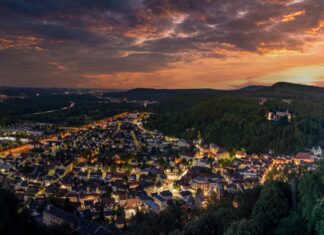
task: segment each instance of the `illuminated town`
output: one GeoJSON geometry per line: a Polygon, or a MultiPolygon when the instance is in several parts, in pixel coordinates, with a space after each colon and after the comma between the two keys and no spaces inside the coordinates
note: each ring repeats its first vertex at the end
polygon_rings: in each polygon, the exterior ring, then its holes
{"type": "MultiPolygon", "coordinates": [[[[44,223],[51,224],[53,219],[62,219],[62,214],[67,213],[49,204],[40,212],[40,208],[44,205],[45,198],[54,198],[68,199],[77,209],[76,213],[82,218],[90,220],[95,220],[102,216],[105,221],[112,226],[121,229],[140,211],[144,213],[150,212],[159,213],[168,208],[169,203],[176,202],[184,208],[206,208],[211,198],[221,199],[224,194],[233,194],[264,183],[268,173],[275,168],[281,169],[288,165],[295,165],[289,169],[296,169],[301,166],[307,169],[313,169],[316,161],[322,154],[321,147],[315,148],[308,152],[299,153],[295,156],[275,155],[271,153],[262,155],[248,155],[243,149],[234,152],[230,152],[212,143],[206,144],[200,135],[193,141],[187,141],[172,137],[165,136],[157,131],[146,130],[143,125],[150,114],[142,112],[129,113],[127,112],[69,130],[52,132],[49,126],[43,126],[47,131],[27,131],[34,138],[20,145],[4,148],[0,153],[0,178],[3,185],[12,190],[15,194],[31,211],[35,218],[42,217],[44,223]]],[[[7,130],[6,139],[13,138],[7,130]]],[[[100,226],[105,231],[108,227],[100,226]]]]}

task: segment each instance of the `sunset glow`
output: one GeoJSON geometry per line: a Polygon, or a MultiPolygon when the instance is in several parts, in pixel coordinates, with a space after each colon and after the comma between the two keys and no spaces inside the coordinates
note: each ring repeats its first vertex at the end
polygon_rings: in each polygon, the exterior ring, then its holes
{"type": "Polygon", "coordinates": [[[140,0],[118,1],[111,0],[75,1],[60,0],[36,1],[5,0],[0,2],[0,86],[49,87],[60,87],[126,89],[138,87],[171,88],[205,88],[228,89],[238,88],[249,85],[268,85],[279,81],[283,81],[324,86],[324,0],[237,0],[226,1],[210,0],[189,1],[175,0],[140,0]]]}

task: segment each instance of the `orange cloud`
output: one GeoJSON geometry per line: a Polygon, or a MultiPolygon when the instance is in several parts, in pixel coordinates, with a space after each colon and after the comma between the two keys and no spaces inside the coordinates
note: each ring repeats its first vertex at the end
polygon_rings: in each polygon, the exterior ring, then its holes
{"type": "MultiPolygon", "coordinates": [[[[231,57],[226,59],[208,58],[202,59],[188,63],[183,61],[170,64],[168,68],[151,73],[143,73],[137,74],[136,79],[129,79],[134,82],[128,83],[131,87],[136,87],[140,86],[166,88],[205,88],[228,89],[249,83],[250,84],[271,84],[275,82],[282,81],[316,84],[323,78],[324,68],[324,56],[321,52],[324,48],[323,44],[317,44],[310,48],[306,52],[279,51],[260,55],[242,51],[231,51],[231,57]]],[[[136,78],[131,76],[127,73],[128,78],[136,78]]],[[[120,78],[125,75],[119,74],[120,78]]]]}
{"type": "Polygon", "coordinates": [[[9,50],[5,53],[0,53],[5,59],[0,60],[1,79],[9,85],[16,79],[16,83],[36,85],[41,81],[48,86],[70,86],[127,88],[140,87],[181,88],[207,87],[214,88],[229,88],[246,84],[268,84],[281,79],[311,83],[321,81],[319,66],[323,66],[324,61],[323,50],[324,34],[323,7],[318,1],[306,0],[277,0],[245,1],[243,5],[241,0],[221,1],[204,0],[196,1],[185,1],[152,0],[148,1],[117,1],[113,4],[104,4],[100,1],[92,1],[86,4],[66,4],[66,10],[63,3],[49,9],[46,3],[30,3],[30,9],[43,9],[36,15],[32,15],[28,9],[7,9],[8,16],[16,15],[18,20],[10,20],[0,35],[0,50],[17,49],[23,50],[9,50]],[[49,74],[60,79],[42,79],[49,74]],[[297,77],[303,72],[305,80],[297,77]],[[14,32],[20,37],[10,36],[14,32]]]}
{"type": "MultiPolygon", "coordinates": [[[[32,36],[27,36],[9,37],[1,37],[0,35],[0,51],[2,50],[11,49],[11,48],[15,49],[30,48],[38,44],[42,41],[42,39],[32,36]]],[[[35,48],[37,51],[36,47],[35,48]]]]}
{"type": "Polygon", "coordinates": [[[81,74],[80,76],[89,80],[87,84],[88,87],[92,87],[96,88],[96,87],[116,89],[121,89],[119,88],[127,89],[131,87],[139,87],[135,85],[139,83],[139,81],[146,84],[147,86],[147,82],[145,78],[149,73],[124,72],[120,73],[113,74],[109,73],[89,73],[81,74]]]}
{"type": "Polygon", "coordinates": [[[270,17],[271,18],[266,19],[268,20],[259,21],[255,23],[257,26],[261,26],[269,23],[274,23],[277,21],[275,19],[270,17]]]}
{"type": "Polygon", "coordinates": [[[36,46],[34,49],[37,51],[41,52],[45,50],[44,49],[40,47],[36,46]]]}
{"type": "Polygon", "coordinates": [[[145,25],[139,25],[133,28],[132,28],[125,33],[124,36],[129,37],[136,37],[134,38],[141,37],[155,37],[163,33],[159,32],[159,31],[157,26],[147,24],[145,25]]]}
{"type": "Polygon", "coordinates": [[[324,20],[322,20],[317,24],[319,25],[306,31],[306,33],[315,34],[319,33],[320,32],[323,27],[324,29],[324,20]]]}
{"type": "Polygon", "coordinates": [[[104,34],[111,33],[113,30],[113,26],[109,25],[100,25],[96,24],[98,25],[91,26],[87,29],[91,32],[93,32],[99,34],[104,34]]]}
{"type": "Polygon", "coordinates": [[[289,22],[294,20],[298,17],[304,15],[305,15],[305,10],[299,10],[301,11],[297,11],[290,14],[284,15],[281,20],[281,22],[289,22]]]}
{"type": "Polygon", "coordinates": [[[49,65],[53,65],[56,69],[61,70],[65,70],[68,68],[66,66],[61,63],[57,61],[52,61],[48,62],[49,65]]]}

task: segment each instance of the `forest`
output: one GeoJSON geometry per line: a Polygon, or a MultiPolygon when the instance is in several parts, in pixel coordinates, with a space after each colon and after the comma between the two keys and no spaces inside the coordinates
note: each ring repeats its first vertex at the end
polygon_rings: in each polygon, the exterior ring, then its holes
{"type": "Polygon", "coordinates": [[[168,97],[169,99],[161,101],[158,106],[153,109],[154,114],[146,121],[146,127],[152,129],[157,129],[165,134],[187,139],[196,139],[199,132],[207,143],[215,143],[230,150],[243,149],[250,153],[266,153],[270,151],[281,154],[292,154],[318,145],[323,146],[324,142],[324,96],[323,89],[316,87],[312,88],[301,86],[282,84],[277,84],[272,87],[266,88],[261,88],[261,90],[251,90],[235,91],[218,94],[206,94],[197,96],[180,94],[168,97]],[[267,112],[288,111],[294,116],[290,122],[284,121],[278,124],[267,120],[266,117],[267,112]],[[261,99],[267,100],[264,103],[260,104],[261,99]]]}

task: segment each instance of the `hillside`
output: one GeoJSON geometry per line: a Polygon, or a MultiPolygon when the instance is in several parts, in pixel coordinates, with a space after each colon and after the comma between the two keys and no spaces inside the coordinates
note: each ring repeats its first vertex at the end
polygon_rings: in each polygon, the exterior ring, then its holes
{"type": "MultiPolygon", "coordinates": [[[[306,99],[323,98],[324,94],[324,88],[320,87],[303,85],[299,84],[289,83],[283,82],[279,82],[269,87],[265,87],[264,89],[259,90],[254,94],[252,95],[270,97],[299,99],[306,99]]],[[[253,94],[248,94],[251,95],[253,94]]]]}
{"type": "Polygon", "coordinates": [[[124,92],[113,92],[115,93],[110,92],[105,94],[105,96],[114,97],[121,97],[131,99],[145,100],[143,99],[152,100],[163,101],[167,100],[171,97],[182,95],[186,95],[201,96],[211,95],[222,94],[230,92],[230,91],[221,90],[207,89],[159,89],[141,88],[137,88],[124,92]]]}
{"type": "Polygon", "coordinates": [[[319,87],[308,86],[286,83],[277,83],[270,87],[265,87],[255,90],[245,89],[241,90],[215,93],[211,95],[203,94],[196,98],[194,94],[180,94],[174,95],[163,101],[159,105],[152,110],[157,114],[152,116],[147,123],[147,128],[157,129],[167,134],[183,138],[190,139],[196,138],[199,131],[207,142],[212,142],[229,149],[239,149],[243,148],[250,152],[258,153],[273,150],[279,153],[293,153],[317,145],[324,145],[324,89],[319,87]],[[271,111],[285,111],[288,110],[294,115],[292,121],[283,125],[276,125],[265,118],[266,112],[271,111]],[[264,105],[260,105],[261,98],[268,98],[264,105]]]}
{"type": "Polygon", "coordinates": [[[304,85],[292,83],[283,82],[279,82],[269,86],[258,86],[254,85],[241,88],[242,89],[230,90],[208,89],[162,89],[140,88],[133,89],[123,92],[109,92],[105,93],[105,96],[116,97],[122,97],[132,99],[150,99],[161,100],[165,101],[171,98],[187,95],[188,96],[205,96],[209,97],[219,95],[245,95],[249,97],[260,97],[279,98],[283,98],[287,99],[290,98],[295,99],[314,98],[324,98],[324,88],[320,87],[304,85]]]}

